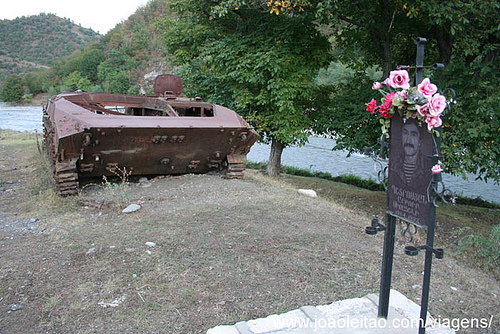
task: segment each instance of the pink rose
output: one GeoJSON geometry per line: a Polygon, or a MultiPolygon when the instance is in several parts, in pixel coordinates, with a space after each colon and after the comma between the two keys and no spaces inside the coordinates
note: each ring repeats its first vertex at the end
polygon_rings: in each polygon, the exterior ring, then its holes
{"type": "Polygon", "coordinates": [[[427,102],[426,104],[425,104],[421,106],[417,106],[417,112],[423,117],[425,117],[430,116],[429,105],[427,102]]]}
{"type": "Polygon", "coordinates": [[[403,91],[398,91],[396,94],[396,95],[401,97],[403,100],[404,101],[408,100],[407,99],[407,93],[404,89],[403,91]]]}
{"type": "Polygon", "coordinates": [[[388,79],[388,83],[392,88],[396,88],[409,89],[410,85],[409,86],[409,81],[410,81],[408,72],[405,70],[397,70],[395,71],[391,71],[388,79]]]}
{"type": "Polygon", "coordinates": [[[418,86],[418,91],[428,98],[435,94],[437,91],[437,86],[431,83],[429,79],[430,78],[425,78],[418,86]]]}
{"type": "Polygon", "coordinates": [[[436,117],[427,117],[426,120],[427,126],[429,131],[430,131],[434,128],[440,127],[442,125],[442,121],[440,117],[438,116],[436,117]]]}
{"type": "Polygon", "coordinates": [[[439,164],[434,165],[431,169],[433,174],[440,174],[443,170],[439,164]]]}
{"type": "Polygon", "coordinates": [[[379,82],[374,82],[372,86],[372,89],[375,90],[379,90],[381,88],[382,84],[379,82]]]}
{"type": "Polygon", "coordinates": [[[383,83],[387,86],[389,87],[390,85],[390,79],[388,78],[386,78],[383,83]]]}
{"type": "Polygon", "coordinates": [[[372,99],[367,105],[367,111],[371,113],[372,114],[374,114],[376,110],[377,106],[377,101],[374,99],[372,99]]]}
{"type": "Polygon", "coordinates": [[[429,106],[429,111],[432,116],[440,116],[446,107],[447,106],[446,99],[443,95],[439,94],[435,94],[428,100],[429,106]]]}

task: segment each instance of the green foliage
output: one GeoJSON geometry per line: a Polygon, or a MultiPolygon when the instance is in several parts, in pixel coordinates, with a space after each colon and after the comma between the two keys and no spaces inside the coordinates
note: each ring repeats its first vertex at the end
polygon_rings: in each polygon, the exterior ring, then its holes
{"type": "Polygon", "coordinates": [[[500,204],[492,202],[489,202],[485,200],[480,197],[472,198],[465,197],[458,195],[460,196],[456,196],[456,203],[465,205],[479,207],[493,209],[500,209],[500,204]]]}
{"type": "Polygon", "coordinates": [[[91,81],[87,78],[81,76],[80,72],[76,71],[75,71],[71,73],[63,80],[63,86],[68,87],[70,91],[77,90],[82,90],[87,91],[91,89],[92,85],[91,81]]]}
{"type": "Polygon", "coordinates": [[[13,20],[0,20],[0,47],[6,60],[4,65],[0,66],[0,71],[4,71],[8,74],[14,73],[19,74],[24,74],[38,69],[44,67],[52,65],[54,60],[66,56],[83,47],[85,43],[98,40],[99,35],[91,30],[79,27],[68,20],[58,17],[53,14],[43,14],[25,17],[19,17],[13,20]],[[21,64],[21,60],[26,61],[21,64]]]}
{"type": "Polygon", "coordinates": [[[333,149],[344,149],[349,151],[349,153],[358,152],[363,152],[365,146],[369,146],[376,150],[376,144],[381,135],[379,120],[365,110],[366,108],[363,103],[370,101],[375,92],[371,89],[372,79],[364,72],[359,71],[347,76],[347,77],[335,86],[331,93],[334,102],[326,112],[322,114],[316,123],[314,130],[319,133],[330,133],[336,135],[336,145],[333,149]]]}
{"type": "Polygon", "coordinates": [[[470,227],[460,229],[458,233],[459,240],[458,242],[460,251],[481,261],[486,269],[491,269],[498,272],[500,267],[500,224],[492,228],[488,236],[485,236],[481,234],[475,234],[470,227]]]}
{"type": "Polygon", "coordinates": [[[105,60],[104,54],[101,50],[97,49],[91,49],[86,51],[82,55],[80,65],[80,70],[81,74],[88,79],[93,83],[96,83],[98,79],[98,68],[99,64],[105,60]]]}
{"type": "Polygon", "coordinates": [[[29,91],[32,95],[35,95],[44,92],[43,79],[41,75],[37,75],[37,74],[33,72],[28,74],[25,77],[25,81],[29,91]]]}
{"type": "Polygon", "coordinates": [[[56,60],[53,65],[50,71],[52,72],[54,76],[61,79],[75,72],[80,70],[81,58],[81,49],[73,53],[70,57],[66,57],[56,60]]]}
{"type": "Polygon", "coordinates": [[[110,93],[126,94],[131,85],[130,75],[129,74],[132,69],[136,67],[136,61],[131,57],[118,50],[111,50],[106,60],[101,63],[98,67],[98,75],[99,81],[103,83],[106,90],[110,93]]]}
{"type": "MultiPolygon", "coordinates": [[[[27,81],[31,93],[48,92],[54,94],[73,88],[104,92],[103,87],[116,92],[137,92],[137,89],[130,87],[140,83],[143,84],[144,74],[153,70],[166,57],[153,24],[156,18],[168,15],[168,6],[164,0],[150,0],[147,5],[139,8],[125,21],[117,26],[102,38],[96,33],[89,29],[74,25],[70,20],[60,18],[52,14],[47,14],[0,21],[0,82],[10,73],[26,73],[33,70],[27,81]],[[116,58],[115,50],[134,61],[114,71],[106,71],[102,82],[99,76],[99,65],[110,58],[116,58]],[[118,83],[111,83],[115,78],[118,83]],[[30,64],[28,69],[25,64],[30,64]],[[50,69],[45,65],[51,65],[50,69]],[[79,74],[79,80],[75,79],[79,74]]],[[[104,68],[117,59],[113,59],[102,67],[104,68]]]]}
{"type": "Polygon", "coordinates": [[[17,102],[21,100],[23,96],[24,92],[25,84],[23,78],[18,75],[12,74],[7,77],[4,82],[0,91],[0,100],[7,102],[17,102]]]}
{"type": "Polygon", "coordinates": [[[479,178],[485,180],[492,179],[496,182],[500,182],[500,97],[497,92],[500,85],[500,66],[492,62],[479,62],[475,64],[467,65],[458,59],[447,68],[446,76],[447,86],[455,88],[457,95],[457,101],[450,113],[444,120],[443,133],[443,152],[446,157],[446,168],[456,174],[463,174],[467,172],[477,173],[479,178]]]}
{"type": "MultiPolygon", "coordinates": [[[[477,174],[482,179],[500,182],[500,113],[498,89],[500,85],[500,68],[499,64],[500,50],[500,1],[422,1],[394,3],[367,1],[358,1],[355,7],[350,1],[319,1],[312,1],[307,10],[316,11],[317,17],[331,25],[335,44],[339,50],[338,59],[347,66],[360,70],[372,65],[383,68],[385,76],[399,64],[415,64],[415,50],[414,39],[418,36],[426,37],[428,41],[425,53],[425,63],[430,64],[440,61],[448,65],[445,72],[426,73],[442,90],[448,87],[454,88],[457,93],[457,103],[452,106],[452,112],[444,118],[442,152],[445,157],[444,166],[446,172],[463,175],[467,172],[477,174]]],[[[316,125],[339,137],[337,148],[360,152],[365,145],[375,148],[379,125],[368,119],[365,104],[373,98],[378,98],[375,92],[370,93],[371,83],[355,74],[350,81],[331,80],[335,86],[333,97],[335,103],[328,114],[316,125]]],[[[318,77],[318,82],[328,82],[327,70],[318,77]]],[[[308,1],[296,0],[301,5],[308,1]]],[[[339,72],[340,68],[328,70],[339,72]]]]}
{"type": "Polygon", "coordinates": [[[99,85],[95,85],[91,87],[89,91],[95,93],[105,93],[104,89],[99,85]]]}
{"type": "Polygon", "coordinates": [[[321,88],[317,86],[314,80],[318,70],[328,64],[330,57],[329,52],[330,46],[326,38],[320,34],[310,15],[272,15],[255,2],[250,2],[239,7],[221,11],[222,1],[182,1],[172,1],[171,6],[181,18],[165,20],[158,23],[158,28],[164,32],[162,37],[169,51],[174,54],[174,65],[185,65],[183,74],[186,84],[191,91],[207,93],[204,97],[233,108],[251,122],[266,139],[275,139],[286,145],[296,142],[303,142],[308,136],[303,130],[310,128],[316,116],[324,105],[315,103],[320,97],[321,88]]]}

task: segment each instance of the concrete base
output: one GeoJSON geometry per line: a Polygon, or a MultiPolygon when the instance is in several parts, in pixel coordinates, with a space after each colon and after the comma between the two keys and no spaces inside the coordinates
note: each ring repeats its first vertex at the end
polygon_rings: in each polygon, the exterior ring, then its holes
{"type": "MultiPolygon", "coordinates": [[[[278,315],[272,315],[265,318],[239,322],[234,325],[218,326],[208,330],[207,334],[282,334],[289,333],[298,334],[325,333],[346,334],[372,334],[376,333],[393,334],[418,334],[420,306],[410,300],[396,290],[391,290],[390,294],[389,311],[388,319],[377,318],[378,310],[378,295],[370,294],[362,298],[357,298],[339,301],[328,305],[316,306],[304,306],[299,309],[278,315]]],[[[427,314],[426,334],[455,334],[453,330],[443,327],[427,314]]]]}

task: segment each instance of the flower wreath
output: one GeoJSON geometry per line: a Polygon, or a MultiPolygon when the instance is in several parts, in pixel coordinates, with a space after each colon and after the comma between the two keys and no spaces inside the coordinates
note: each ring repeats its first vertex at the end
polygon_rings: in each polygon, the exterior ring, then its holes
{"type": "Polygon", "coordinates": [[[446,97],[437,92],[437,86],[431,83],[429,78],[425,78],[417,87],[410,87],[410,79],[407,70],[396,70],[390,72],[389,76],[383,83],[388,87],[393,89],[389,92],[382,90],[382,83],[378,82],[373,83],[372,89],[377,90],[383,94],[382,103],[377,106],[377,101],[373,98],[367,105],[367,111],[374,115],[377,109],[381,117],[382,133],[388,135],[390,123],[390,120],[396,109],[404,119],[416,118],[420,124],[424,122],[427,123],[428,132],[439,134],[435,129],[442,125],[441,114],[447,106],[446,97]]]}
{"type": "MultiPolygon", "coordinates": [[[[425,121],[429,132],[439,136],[439,132],[435,129],[442,125],[441,115],[447,106],[447,102],[445,97],[439,93],[436,85],[431,83],[429,78],[425,78],[417,87],[410,87],[410,78],[407,70],[396,70],[390,72],[389,76],[383,83],[392,90],[389,92],[382,90],[382,83],[374,82],[371,89],[377,90],[383,94],[382,104],[378,105],[375,99],[366,104],[367,111],[374,115],[377,110],[381,117],[380,120],[382,127],[382,135],[389,136],[390,120],[397,109],[403,120],[417,118],[420,127],[425,121]]],[[[442,170],[440,162],[431,169],[434,174],[439,174],[442,170]]]]}

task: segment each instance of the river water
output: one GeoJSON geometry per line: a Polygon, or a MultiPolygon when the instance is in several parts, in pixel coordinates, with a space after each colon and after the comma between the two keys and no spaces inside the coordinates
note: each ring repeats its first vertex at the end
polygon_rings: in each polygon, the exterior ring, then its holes
{"type": "MultiPolygon", "coordinates": [[[[335,144],[334,140],[320,137],[310,137],[307,144],[301,147],[295,146],[288,147],[283,151],[282,164],[316,171],[327,172],[334,176],[345,174],[353,174],[365,178],[377,179],[377,171],[371,158],[358,154],[354,154],[347,158],[347,151],[332,151],[335,144]]],[[[32,106],[10,106],[0,102],[0,129],[9,129],[19,131],[37,132],[42,133],[42,107],[32,106]]],[[[443,179],[447,188],[458,194],[473,198],[478,197],[493,202],[500,203],[500,186],[493,183],[474,180],[474,175],[468,175],[469,180],[443,173],[443,179]]],[[[268,160],[271,146],[260,143],[256,143],[252,148],[248,156],[249,160],[255,162],[264,162],[268,160]]]]}

